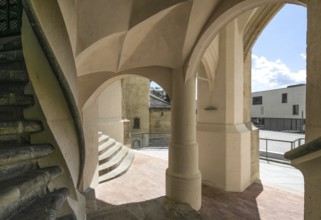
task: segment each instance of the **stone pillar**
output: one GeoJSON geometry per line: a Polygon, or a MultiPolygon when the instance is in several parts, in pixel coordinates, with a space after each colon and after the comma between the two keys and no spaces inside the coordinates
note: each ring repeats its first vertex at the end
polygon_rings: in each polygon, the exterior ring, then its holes
{"type": "Polygon", "coordinates": [[[302,173],[304,177],[305,192],[304,199],[304,220],[310,220],[321,219],[321,211],[320,207],[321,199],[321,184],[320,186],[321,178],[320,168],[321,166],[321,137],[317,138],[312,141],[308,142],[301,146],[290,151],[285,154],[285,158],[290,159],[293,166],[299,169],[302,173]]]}
{"type": "Polygon", "coordinates": [[[242,191],[251,183],[251,133],[244,123],[243,113],[244,109],[243,94],[243,36],[241,31],[239,31],[238,21],[234,20],[221,31],[219,38],[219,60],[218,68],[215,75],[215,79],[212,93],[213,99],[213,106],[209,109],[205,100],[209,91],[205,88],[199,88],[198,103],[198,140],[200,148],[200,168],[204,183],[221,188],[228,191],[242,191]]]}
{"type": "Polygon", "coordinates": [[[260,179],[259,162],[259,129],[252,124],[251,120],[252,110],[251,111],[252,106],[251,81],[251,70],[252,66],[251,59],[252,52],[250,50],[244,60],[243,75],[243,79],[244,79],[243,83],[244,93],[243,91],[244,96],[243,103],[244,103],[243,110],[243,120],[248,130],[251,131],[251,183],[255,182],[260,179]]]}
{"type": "Polygon", "coordinates": [[[199,210],[201,206],[201,175],[198,166],[198,145],[196,141],[196,119],[195,96],[195,78],[189,79],[186,83],[184,80],[184,75],[182,70],[173,70],[172,87],[172,120],[172,131],[171,140],[169,148],[169,166],[166,172],[166,195],[172,199],[181,202],[185,202],[191,205],[195,210],[199,210]]]}
{"type": "Polygon", "coordinates": [[[306,98],[306,140],[310,141],[320,136],[321,136],[321,52],[321,27],[320,23],[321,17],[321,4],[319,0],[308,0],[307,3],[308,18],[307,37],[307,75],[306,98]]]}
{"type": "MultiPolygon", "coordinates": [[[[321,29],[320,18],[321,20],[321,2],[318,0],[308,0],[307,3],[308,18],[307,37],[307,75],[306,98],[306,139],[308,143],[295,150],[304,152],[306,151],[320,149],[320,139],[315,139],[321,136],[321,77],[321,29]]],[[[292,159],[292,165],[299,169],[303,173],[305,184],[305,190],[304,219],[321,219],[321,211],[320,207],[321,197],[321,189],[320,185],[321,177],[319,168],[321,167],[321,150],[319,150],[294,159],[292,159]]],[[[289,154],[293,154],[290,151],[289,154]]]]}

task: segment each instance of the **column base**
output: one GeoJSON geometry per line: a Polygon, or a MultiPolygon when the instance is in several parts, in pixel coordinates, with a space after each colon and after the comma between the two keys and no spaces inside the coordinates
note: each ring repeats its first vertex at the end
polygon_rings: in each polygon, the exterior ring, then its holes
{"type": "Polygon", "coordinates": [[[172,174],[168,168],[166,171],[166,196],[174,200],[190,204],[193,209],[198,210],[201,208],[201,173],[199,172],[195,174],[192,176],[184,176],[177,174],[173,173],[172,174]]]}
{"type": "Polygon", "coordinates": [[[198,124],[198,130],[197,132],[199,148],[199,165],[203,180],[202,180],[205,184],[219,188],[223,190],[237,192],[241,192],[247,188],[251,183],[251,131],[248,130],[244,124],[231,125],[223,124],[198,124]]]}

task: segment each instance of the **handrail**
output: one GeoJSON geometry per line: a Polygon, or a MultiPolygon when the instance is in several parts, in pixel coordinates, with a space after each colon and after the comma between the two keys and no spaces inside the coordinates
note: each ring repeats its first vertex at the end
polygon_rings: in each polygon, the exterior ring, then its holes
{"type": "Polygon", "coordinates": [[[67,101],[68,108],[72,116],[72,119],[74,123],[79,145],[80,159],[79,172],[79,176],[77,186],[79,188],[82,181],[83,174],[84,170],[85,152],[85,144],[83,131],[82,127],[80,114],[77,106],[76,101],[73,96],[71,89],[66,79],[62,69],[43,31],[35,11],[34,11],[31,0],[23,0],[22,3],[23,7],[30,22],[32,28],[41,47],[45,53],[44,53],[48,61],[59,84],[64,96],[67,101]]]}
{"type": "MultiPolygon", "coordinates": [[[[269,150],[269,142],[274,142],[289,143],[290,145],[291,150],[292,150],[302,145],[302,142],[306,139],[304,138],[298,138],[292,141],[286,140],[275,139],[269,138],[259,138],[259,140],[265,141],[265,157],[263,156],[259,156],[263,159],[266,159],[267,161],[272,160],[276,162],[280,162],[280,158],[273,158],[268,154],[272,154],[276,152],[274,151],[269,150]]],[[[281,151],[280,153],[282,153],[281,151]]],[[[283,154],[282,155],[283,157],[283,154]]]]}

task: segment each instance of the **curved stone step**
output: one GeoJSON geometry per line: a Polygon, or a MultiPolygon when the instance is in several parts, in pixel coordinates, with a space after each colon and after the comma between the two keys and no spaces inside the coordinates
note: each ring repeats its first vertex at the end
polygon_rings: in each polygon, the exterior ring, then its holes
{"type": "Polygon", "coordinates": [[[42,122],[38,121],[0,121],[0,135],[20,134],[23,133],[30,133],[39,132],[43,130],[43,127],[42,122]]]}
{"type": "Polygon", "coordinates": [[[57,220],[77,220],[76,216],[73,214],[70,214],[57,218],[57,220]]]}
{"type": "Polygon", "coordinates": [[[23,72],[28,75],[27,72],[26,67],[24,62],[19,62],[20,61],[16,62],[12,62],[4,63],[0,63],[0,68],[1,72],[23,72]]]}
{"type": "Polygon", "coordinates": [[[21,36],[14,37],[2,38],[0,42],[0,219],[56,219],[56,212],[65,200],[68,194],[68,189],[61,189],[48,194],[48,184],[54,179],[61,175],[62,169],[58,167],[52,167],[40,169],[36,160],[52,153],[55,149],[50,144],[34,145],[30,144],[30,133],[39,132],[44,129],[41,121],[25,120],[23,112],[25,108],[35,104],[34,96],[25,94],[25,87],[29,81],[22,50],[21,36]]]}
{"type": "Polygon", "coordinates": [[[67,197],[70,191],[66,188],[61,188],[45,195],[38,199],[37,199],[27,206],[22,210],[12,217],[9,219],[14,220],[22,220],[20,219],[29,220],[33,220],[52,219],[56,219],[57,215],[57,211],[63,204],[67,197]]]}
{"type": "Polygon", "coordinates": [[[19,147],[14,148],[10,147],[5,147],[0,149],[0,166],[19,162],[21,161],[38,159],[40,158],[48,155],[54,151],[54,147],[52,145],[46,144],[48,145],[34,145],[19,147]]]}
{"type": "Polygon", "coordinates": [[[103,143],[98,146],[98,155],[102,155],[103,154],[116,144],[116,141],[114,139],[110,138],[107,139],[109,140],[103,143]]]}
{"type": "Polygon", "coordinates": [[[21,37],[19,36],[15,36],[17,37],[11,37],[6,39],[2,39],[2,41],[0,43],[0,51],[7,51],[20,49],[22,48],[22,44],[21,37]]]}
{"type": "Polygon", "coordinates": [[[129,150],[126,156],[122,162],[118,167],[103,175],[99,176],[99,183],[105,182],[113,179],[125,173],[130,167],[133,161],[135,156],[135,152],[133,150],[129,150]]]}
{"type": "Polygon", "coordinates": [[[105,135],[104,136],[103,134],[99,136],[98,139],[98,144],[100,145],[108,141],[109,140],[109,136],[105,135]]]}
{"type": "Polygon", "coordinates": [[[128,153],[129,149],[127,147],[123,147],[111,160],[106,163],[103,164],[98,166],[99,174],[99,176],[101,176],[111,171],[119,166],[125,158],[128,153]]]}
{"type": "Polygon", "coordinates": [[[109,161],[122,149],[122,144],[118,142],[115,143],[115,144],[103,153],[104,154],[99,155],[98,160],[100,165],[109,161]]]}
{"type": "Polygon", "coordinates": [[[12,177],[17,175],[17,173],[21,173],[20,174],[29,172],[31,170],[35,170],[37,167],[37,165],[35,161],[29,160],[24,160],[26,161],[21,161],[18,163],[12,163],[1,166],[0,167],[0,181],[2,181],[6,179],[12,178],[12,177]]]}
{"type": "Polygon", "coordinates": [[[0,219],[4,219],[16,211],[21,209],[34,200],[40,196],[46,194],[47,190],[47,184],[52,180],[61,175],[62,171],[59,167],[44,168],[46,169],[33,170],[13,177],[9,179],[3,180],[0,183],[0,198],[2,198],[0,201],[0,219]]]}
{"type": "Polygon", "coordinates": [[[2,51],[0,51],[0,65],[1,63],[16,62],[20,62],[24,61],[23,53],[22,50],[18,49],[19,50],[2,51]]]}
{"type": "Polygon", "coordinates": [[[25,107],[34,105],[34,99],[33,95],[28,95],[7,94],[3,95],[0,95],[0,107],[7,106],[18,106],[25,107]]]}
{"type": "Polygon", "coordinates": [[[9,82],[23,83],[23,84],[27,83],[29,79],[27,73],[22,67],[20,68],[11,69],[9,67],[7,71],[4,67],[4,65],[0,65],[0,82],[3,83],[11,83],[9,82]]]}

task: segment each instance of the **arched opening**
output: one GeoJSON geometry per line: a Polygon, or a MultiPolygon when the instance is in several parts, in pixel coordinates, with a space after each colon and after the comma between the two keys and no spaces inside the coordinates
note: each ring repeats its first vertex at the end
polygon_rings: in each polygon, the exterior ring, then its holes
{"type": "Polygon", "coordinates": [[[252,108],[251,120],[254,125],[259,128],[259,154],[261,159],[260,166],[260,178],[263,183],[287,191],[294,192],[302,196],[304,193],[304,182],[302,174],[297,170],[290,166],[290,161],[284,158],[284,153],[300,146],[305,143],[305,119],[306,111],[305,107],[306,99],[306,53],[307,11],[305,7],[290,4],[286,4],[280,10],[272,19],[259,36],[252,49],[252,97],[251,110],[252,108]],[[273,177],[277,172],[283,175],[277,181],[273,177]],[[271,169],[275,171],[272,176],[271,169]]]}
{"type": "MultiPolygon", "coordinates": [[[[252,127],[251,122],[251,108],[252,104],[251,87],[251,58],[250,54],[253,43],[275,13],[279,10],[282,5],[268,5],[247,11],[228,24],[220,30],[219,34],[215,36],[202,57],[200,65],[197,72],[198,86],[197,112],[198,124],[197,126],[200,157],[199,161],[202,174],[202,180],[205,184],[228,191],[237,191],[241,192],[257,180],[260,179],[259,172],[259,138],[256,128],[252,127]],[[248,178],[248,182],[243,181],[248,178]]],[[[301,183],[300,190],[303,190],[303,183],[302,175],[298,172],[296,173],[302,178],[287,189],[292,192],[301,183]]],[[[274,178],[275,186],[284,181],[283,187],[287,187],[292,184],[287,182],[285,176],[283,180],[274,178]]],[[[303,215],[303,191],[301,191],[301,195],[299,209],[298,215],[303,215]]],[[[289,103],[289,97],[281,93],[279,99],[280,104],[287,102],[289,103]]],[[[291,115],[297,112],[297,104],[292,104],[289,109],[291,115]]],[[[259,97],[252,100],[258,105],[262,105],[262,101],[259,97]]],[[[266,109],[259,108],[259,114],[264,114],[266,109]]],[[[269,178],[273,178],[274,167],[270,173],[269,178]]],[[[299,17],[303,22],[306,22],[306,17],[299,17]]],[[[287,76],[292,73],[279,73],[287,76]]],[[[307,30],[303,30],[300,34],[305,34],[307,30]]],[[[272,48],[273,42],[271,42],[268,47],[272,48]]],[[[297,54],[300,59],[300,53],[305,52],[305,50],[297,54]]],[[[296,71],[300,75],[302,71],[296,71]]],[[[283,171],[279,171],[281,177],[283,171]]],[[[291,79],[296,79],[295,76],[291,79]]]]}
{"type": "MultiPolygon", "coordinates": [[[[139,202],[160,197],[165,195],[165,180],[164,176],[167,165],[167,154],[171,123],[170,104],[167,100],[168,96],[164,89],[157,85],[157,90],[153,87],[156,83],[152,82],[152,88],[150,79],[136,75],[127,75],[113,78],[102,84],[84,105],[83,116],[86,140],[92,139],[93,143],[87,143],[87,149],[90,145],[93,152],[89,151],[87,167],[95,164],[95,159],[98,166],[98,176],[94,177],[90,187],[95,188],[96,197],[99,206],[117,205],[134,202],[139,202]],[[135,154],[135,158],[128,164],[128,169],[123,171],[110,179],[104,178],[109,174],[106,172],[101,172],[101,167],[113,160],[112,157],[116,157],[123,150],[121,149],[109,154],[108,159],[103,156],[111,149],[116,148],[119,144],[126,145],[135,154]],[[106,144],[111,144],[107,150],[102,150],[106,144]],[[97,152],[97,143],[95,136],[99,139],[97,152]],[[148,178],[149,175],[154,178],[148,178]]],[[[111,167],[110,172],[116,174],[118,167],[111,167]]],[[[126,159],[120,161],[119,167],[123,167],[126,159]]]]}

